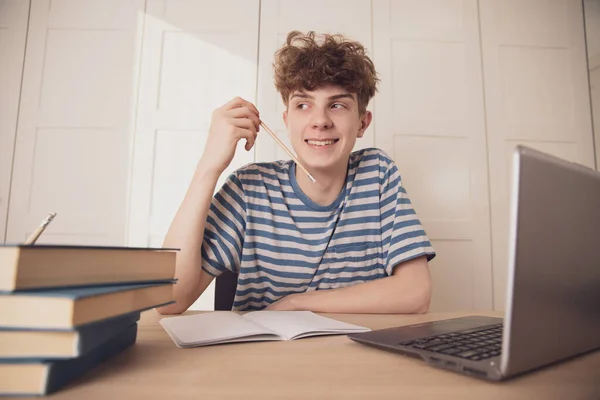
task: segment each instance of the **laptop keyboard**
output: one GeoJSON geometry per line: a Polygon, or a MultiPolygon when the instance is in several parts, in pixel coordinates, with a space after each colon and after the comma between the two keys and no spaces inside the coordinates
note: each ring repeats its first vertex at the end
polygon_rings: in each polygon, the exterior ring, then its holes
{"type": "Polygon", "coordinates": [[[460,357],[466,359],[478,361],[501,355],[502,337],[502,324],[497,325],[488,326],[483,329],[437,335],[412,341],[402,342],[398,344],[423,350],[460,357]]]}

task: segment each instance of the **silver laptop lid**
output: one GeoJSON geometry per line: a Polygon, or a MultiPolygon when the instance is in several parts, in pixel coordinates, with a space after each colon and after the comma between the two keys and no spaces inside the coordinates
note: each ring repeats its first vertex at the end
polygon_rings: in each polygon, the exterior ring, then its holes
{"type": "Polygon", "coordinates": [[[600,347],[600,172],[518,145],[514,154],[511,206],[510,250],[501,372],[506,377],[600,347]]]}

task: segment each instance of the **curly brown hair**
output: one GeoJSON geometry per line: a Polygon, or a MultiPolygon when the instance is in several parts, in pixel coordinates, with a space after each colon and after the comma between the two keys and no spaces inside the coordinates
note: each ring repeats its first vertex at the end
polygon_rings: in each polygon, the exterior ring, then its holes
{"type": "Polygon", "coordinates": [[[293,91],[301,89],[311,91],[329,84],[339,85],[350,92],[357,94],[359,113],[363,115],[371,98],[375,95],[379,79],[372,60],[366,55],[366,49],[358,42],[349,40],[341,35],[324,34],[319,44],[315,32],[311,31],[306,34],[297,31],[293,31],[288,34],[286,44],[275,53],[274,70],[275,84],[287,108],[289,97],[293,91]]]}

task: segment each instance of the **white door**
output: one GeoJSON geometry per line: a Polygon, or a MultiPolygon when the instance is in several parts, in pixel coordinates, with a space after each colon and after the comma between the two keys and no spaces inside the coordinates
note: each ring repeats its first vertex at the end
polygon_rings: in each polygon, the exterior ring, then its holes
{"type": "Polygon", "coordinates": [[[16,132],[21,83],[29,9],[29,1],[17,0],[0,0],[0,61],[0,119],[0,242],[4,243],[6,230],[14,146],[16,132]]]}
{"type": "Polygon", "coordinates": [[[584,7],[586,38],[586,43],[588,62],[590,93],[594,134],[595,138],[596,162],[596,169],[600,171],[600,0],[583,0],[584,7]]]}
{"type": "MultiPolygon", "coordinates": [[[[176,0],[159,1],[148,1],[145,19],[143,52],[135,135],[128,242],[132,245],[160,247],[170,224],[184,196],[193,173],[203,151],[213,110],[238,95],[255,103],[257,71],[259,4],[257,0],[235,0],[212,2],[198,0],[182,1],[176,0]]],[[[232,171],[254,160],[254,153],[245,151],[241,142],[233,162],[221,177],[217,190],[232,171]]],[[[212,285],[191,308],[196,309],[213,309],[213,289],[212,285]]]]}
{"type": "Polygon", "coordinates": [[[45,243],[120,245],[125,244],[128,167],[130,155],[132,120],[134,113],[137,61],[140,48],[140,31],[144,0],[53,0],[32,1],[25,59],[8,222],[7,242],[22,242],[49,212],[57,211],[58,216],[38,241],[45,243]]]}
{"type": "MultiPolygon", "coordinates": [[[[274,85],[272,65],[275,53],[285,42],[288,33],[293,30],[304,32],[313,31],[320,33],[342,34],[363,44],[368,50],[372,50],[371,31],[371,5],[369,1],[359,0],[307,0],[300,2],[277,0],[261,0],[260,40],[258,64],[259,68],[258,89],[258,108],[261,114],[261,120],[276,133],[289,149],[293,151],[282,117],[285,107],[274,85]]],[[[290,158],[266,132],[260,132],[256,147],[256,162],[263,162],[290,158]]],[[[358,140],[355,149],[374,146],[375,133],[372,125],[366,132],[363,138],[358,140]]],[[[372,103],[367,109],[372,110],[372,103]]]]}
{"type": "Polygon", "coordinates": [[[581,1],[513,0],[481,0],[480,4],[483,62],[489,145],[489,158],[492,207],[494,286],[494,308],[503,309],[505,305],[506,283],[508,256],[508,228],[511,156],[515,145],[523,144],[590,167],[594,167],[594,151],[590,111],[582,6],[581,1]]]}
{"type": "Polygon", "coordinates": [[[373,17],[375,64],[381,75],[381,88],[374,105],[375,113],[376,145],[391,155],[398,165],[406,189],[437,253],[437,259],[432,261],[433,295],[431,308],[435,311],[485,309],[492,307],[490,232],[486,145],[477,4],[475,0],[456,2],[444,0],[379,1],[375,0],[373,17]]]}

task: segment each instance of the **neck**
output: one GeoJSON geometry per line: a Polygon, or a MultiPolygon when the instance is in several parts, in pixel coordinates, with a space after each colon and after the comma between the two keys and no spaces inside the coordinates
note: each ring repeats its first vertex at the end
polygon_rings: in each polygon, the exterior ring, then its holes
{"type": "Polygon", "coordinates": [[[301,168],[296,167],[295,172],[297,182],[303,193],[311,199],[315,203],[322,206],[326,206],[332,203],[338,196],[345,185],[348,161],[335,167],[319,170],[308,170],[316,180],[316,182],[311,181],[301,168]]]}

